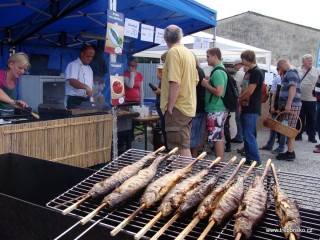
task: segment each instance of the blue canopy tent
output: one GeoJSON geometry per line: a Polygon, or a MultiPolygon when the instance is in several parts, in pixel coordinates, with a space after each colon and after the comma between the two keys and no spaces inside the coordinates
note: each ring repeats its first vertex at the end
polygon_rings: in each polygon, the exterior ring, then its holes
{"type": "MultiPolygon", "coordinates": [[[[23,51],[29,54],[46,54],[50,55],[48,68],[57,69],[63,73],[68,63],[78,57],[79,53],[79,49],[84,44],[88,44],[95,45],[103,49],[104,45],[104,37],[106,33],[107,15],[107,10],[109,7],[109,1],[105,0],[75,0],[43,1],[26,0],[22,1],[18,0],[5,0],[0,2],[0,14],[1,18],[0,25],[0,68],[4,68],[9,55],[10,50],[23,51]]],[[[216,25],[216,11],[208,8],[193,0],[117,0],[117,12],[123,13],[125,18],[129,18],[140,22],[160,28],[164,28],[170,24],[174,24],[180,26],[186,35],[217,26],[216,25]]],[[[117,58],[118,62],[126,62],[127,56],[139,52],[157,45],[156,43],[142,41],[137,39],[125,37],[124,44],[123,55],[117,58]]],[[[109,58],[108,54],[101,53],[108,62],[109,58]]],[[[108,81],[107,75],[105,80],[108,81]]]]}

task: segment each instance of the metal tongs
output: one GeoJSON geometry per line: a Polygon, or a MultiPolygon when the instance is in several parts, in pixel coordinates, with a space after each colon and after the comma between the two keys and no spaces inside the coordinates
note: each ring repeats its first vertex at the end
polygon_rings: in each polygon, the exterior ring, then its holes
{"type": "Polygon", "coordinates": [[[34,117],[34,118],[39,119],[40,119],[40,116],[37,114],[33,112],[31,107],[25,107],[20,109],[22,110],[22,111],[27,113],[34,117]]]}

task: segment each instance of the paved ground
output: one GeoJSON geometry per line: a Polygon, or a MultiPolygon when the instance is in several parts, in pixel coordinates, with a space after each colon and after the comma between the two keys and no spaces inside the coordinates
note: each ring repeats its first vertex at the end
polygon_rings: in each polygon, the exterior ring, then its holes
{"type": "MultiPolygon", "coordinates": [[[[269,158],[270,158],[275,165],[278,170],[286,172],[289,172],[320,177],[320,153],[313,153],[313,151],[315,144],[307,141],[307,135],[303,133],[303,141],[296,141],[296,160],[292,162],[286,161],[280,161],[275,158],[276,155],[271,153],[270,151],[260,150],[260,156],[264,165],[269,158]]],[[[260,147],[266,144],[269,136],[269,129],[260,126],[258,132],[257,136],[258,146],[260,147]]],[[[243,144],[232,143],[231,147],[232,151],[228,153],[225,153],[225,161],[236,155],[240,160],[243,156],[235,151],[239,148],[242,148],[243,144]]],[[[132,142],[132,148],[144,149],[144,139],[139,139],[138,142],[132,142]]],[[[150,130],[149,133],[148,150],[153,151],[153,146],[151,145],[152,139],[152,135],[150,130]]],[[[209,158],[210,156],[215,157],[211,151],[207,151],[208,155],[206,158],[209,158]]],[[[274,147],[275,149],[278,145],[276,142],[274,147]]],[[[232,132],[231,135],[235,135],[232,132]]],[[[317,139],[319,144],[320,141],[317,139]]]]}
{"type": "MultiPolygon", "coordinates": [[[[270,158],[275,165],[278,170],[288,172],[292,172],[300,174],[309,175],[320,177],[320,153],[313,153],[313,151],[315,144],[307,141],[307,135],[303,135],[304,141],[296,141],[296,160],[292,162],[284,161],[280,161],[275,159],[276,154],[271,154],[271,151],[260,150],[260,156],[264,165],[269,158],[270,158]]],[[[258,146],[260,147],[266,144],[269,136],[269,130],[263,129],[258,131],[257,142],[258,140],[258,146]]],[[[225,159],[229,159],[234,156],[238,156],[238,159],[242,157],[235,149],[240,148],[244,145],[240,144],[233,143],[231,147],[232,150],[233,151],[225,154],[225,159]]],[[[276,143],[274,147],[275,148],[279,145],[276,143]]],[[[209,151],[209,155],[214,156],[210,153],[209,151]]],[[[317,143],[320,143],[319,139],[317,143]]]]}

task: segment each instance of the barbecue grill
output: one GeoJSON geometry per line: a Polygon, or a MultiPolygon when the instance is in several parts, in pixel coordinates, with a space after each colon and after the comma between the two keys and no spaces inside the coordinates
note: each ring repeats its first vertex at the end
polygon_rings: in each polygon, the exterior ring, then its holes
{"type": "MultiPolygon", "coordinates": [[[[320,188],[319,186],[320,178],[309,176],[283,172],[278,172],[281,187],[292,200],[296,200],[300,208],[300,215],[302,222],[302,230],[301,239],[320,239],[320,200],[319,196],[320,188]]],[[[59,196],[47,203],[48,207],[61,212],[73,203],[87,193],[94,184],[108,177],[123,167],[133,163],[150,152],[134,149],[130,149],[124,153],[115,160],[59,196]]],[[[278,218],[275,212],[272,193],[270,187],[275,183],[270,170],[264,185],[269,189],[269,198],[270,206],[262,223],[253,232],[252,239],[284,239],[284,235],[280,231],[278,218]]],[[[139,201],[140,194],[116,209],[103,208],[91,221],[105,227],[106,231],[110,231],[120,224],[123,220],[132,214],[140,206],[139,201]]],[[[144,210],[135,217],[121,232],[134,237],[157,213],[158,203],[152,207],[144,210]]],[[[229,219],[219,226],[214,226],[207,235],[206,239],[234,239],[233,234],[234,219],[229,219]]],[[[192,212],[176,220],[163,234],[159,239],[174,239],[193,219],[192,212]]],[[[99,206],[101,202],[100,200],[88,199],[69,214],[80,220],[99,206]]],[[[180,157],[171,157],[158,168],[157,177],[162,176],[172,170],[173,165],[182,167],[185,161],[190,161],[190,158],[180,157]]],[[[199,222],[195,228],[189,233],[186,239],[197,239],[208,224],[207,219],[199,222]]],[[[173,215],[169,215],[168,217],[160,219],[143,237],[143,239],[150,239],[173,215]]],[[[186,177],[191,175],[208,166],[214,160],[206,159],[201,159],[193,168],[193,169],[186,177]]],[[[235,168],[236,163],[232,167],[225,171],[223,175],[219,180],[218,184],[225,181],[235,168]]],[[[211,174],[204,178],[203,183],[219,171],[226,163],[223,162],[218,165],[211,174]]],[[[255,174],[261,170],[255,169],[245,183],[246,189],[252,181],[255,174]]],[[[248,169],[243,166],[237,176],[244,173],[248,169]]],[[[73,230],[71,229],[63,234],[66,236],[73,230]]]]}

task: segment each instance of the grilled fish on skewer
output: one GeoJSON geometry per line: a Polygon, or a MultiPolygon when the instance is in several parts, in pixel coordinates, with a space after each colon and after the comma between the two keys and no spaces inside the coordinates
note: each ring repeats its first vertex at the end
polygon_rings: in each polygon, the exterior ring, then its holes
{"type": "Polygon", "coordinates": [[[301,238],[301,234],[299,230],[300,228],[301,230],[301,221],[297,203],[289,199],[285,192],[280,188],[278,179],[274,164],[271,164],[271,166],[275,181],[275,185],[273,188],[275,207],[275,209],[276,213],[280,219],[280,227],[285,230],[284,233],[286,239],[292,239],[291,236],[294,235],[294,239],[298,240],[299,239],[301,238]]]}
{"type": "Polygon", "coordinates": [[[157,173],[157,169],[160,163],[165,160],[173,154],[179,149],[175,148],[165,155],[157,157],[150,166],[141,170],[135,175],[128,179],[124,182],[112,192],[106,196],[103,200],[101,205],[95,210],[89,214],[81,220],[81,224],[85,224],[88,221],[100,211],[103,207],[108,206],[109,208],[113,208],[117,206],[121,203],[134,196],[145,187],[146,187],[149,182],[155,177],[157,173]]]}
{"type": "Polygon", "coordinates": [[[87,194],[86,194],[79,200],[64,210],[62,212],[63,216],[75,209],[82,203],[86,200],[92,197],[96,198],[103,195],[108,193],[114,189],[127,179],[135,174],[150,160],[152,160],[156,158],[156,154],[166,149],[162,146],[154,152],[148,154],[138,161],[121,169],[107,178],[95,184],[90,190],[87,194]]]}
{"type": "Polygon", "coordinates": [[[134,175],[140,170],[141,170],[146,163],[150,160],[154,160],[156,158],[156,154],[166,149],[162,146],[154,152],[152,152],[148,154],[141,159],[134,163],[125,167],[124,167],[109,177],[95,184],[86,195],[84,195],[81,199],[62,211],[62,214],[65,215],[75,209],[83,202],[89,198],[93,197],[94,198],[107,194],[111,191],[113,190],[127,179],[134,175]]]}
{"type": "Polygon", "coordinates": [[[180,205],[177,210],[176,213],[183,214],[195,207],[198,206],[199,203],[213,190],[221,175],[229,166],[233,164],[237,157],[233,157],[233,158],[229,160],[227,164],[215,175],[204,183],[198,186],[192,190],[186,193],[181,204],[180,205]]]}
{"type": "Polygon", "coordinates": [[[105,195],[107,194],[132,176],[136,174],[139,170],[141,170],[146,163],[150,160],[156,159],[156,155],[158,151],[163,151],[164,147],[156,151],[157,152],[152,152],[148,154],[138,161],[121,169],[109,177],[97,183],[93,186],[89,192],[90,195],[94,198],[105,195]]]}
{"type": "Polygon", "coordinates": [[[243,197],[244,193],[244,183],[246,179],[250,174],[252,170],[256,164],[256,161],[253,161],[253,162],[248,170],[246,171],[245,175],[239,177],[237,181],[229,188],[227,190],[223,195],[221,199],[212,206],[212,213],[210,217],[209,218],[209,223],[203,232],[198,239],[199,240],[203,240],[210,230],[215,224],[219,225],[224,219],[228,219],[233,214],[237,211],[239,204],[241,201],[243,197]]]}
{"type": "MultiPolygon", "coordinates": [[[[140,199],[140,204],[142,205],[144,204],[146,208],[148,208],[155,203],[161,200],[176,183],[186,174],[191,171],[195,163],[206,155],[205,151],[203,154],[199,155],[195,161],[191,164],[183,168],[174,170],[164,175],[148,185],[141,198],[140,199]]],[[[221,160],[220,156],[219,158],[215,159],[214,164],[218,164],[221,160]]]]}
{"type": "MultiPolygon", "coordinates": [[[[176,184],[183,176],[185,174],[191,171],[193,166],[201,159],[206,155],[206,152],[203,152],[192,162],[185,167],[179,170],[172,171],[172,172],[165,175],[154,182],[152,187],[148,190],[152,190],[151,189],[160,191],[165,194],[165,193],[167,193],[162,190],[167,189],[168,192],[172,186],[176,184]],[[155,182],[158,184],[162,184],[160,189],[156,188],[157,184],[154,184],[155,182]],[[166,185],[170,186],[170,188],[169,187],[168,189],[166,185]],[[169,181],[165,181],[168,180],[169,178],[169,181]]],[[[154,218],[137,233],[134,237],[136,240],[141,238],[161,217],[161,212],[159,212],[154,218]]],[[[154,197],[158,198],[160,195],[156,195],[154,191],[149,191],[148,193],[154,200],[154,197]]],[[[222,159],[218,158],[214,161],[216,161],[220,162],[221,160],[222,159]]],[[[145,205],[144,204],[143,201],[141,206],[145,205]]],[[[148,200],[146,197],[143,199],[148,200]]]]}
{"type": "MultiPolygon", "coordinates": [[[[233,164],[236,158],[235,156],[229,160],[227,164],[215,175],[208,180],[208,181],[203,184],[189,191],[182,196],[181,192],[177,191],[177,189],[181,189],[180,184],[182,187],[182,193],[184,193],[187,188],[184,188],[185,184],[189,184],[190,180],[198,175],[196,175],[181,182],[174,187],[166,196],[161,205],[163,205],[166,210],[162,211],[163,216],[168,215],[164,212],[167,211],[169,215],[171,210],[178,208],[173,217],[164,225],[157,232],[151,239],[152,240],[158,239],[180,216],[181,214],[187,212],[191,208],[201,201],[205,196],[206,192],[209,193],[213,188],[215,184],[218,180],[224,170],[229,167],[229,165],[233,164]],[[166,201],[167,196],[171,194],[173,195],[175,201],[166,201]],[[181,206],[181,203],[178,205],[173,202],[177,202],[177,198],[180,203],[182,200],[182,204],[185,203],[183,210],[179,210],[181,206]],[[196,196],[194,199],[194,195],[196,196]],[[185,202],[187,199],[187,203],[185,202]],[[203,188],[198,187],[200,186],[203,188]],[[167,204],[168,206],[164,205],[167,204]],[[176,192],[176,194],[173,193],[176,192]],[[186,196],[189,195],[189,197],[186,196]]],[[[212,166],[210,164],[209,168],[212,166]]]]}
{"type": "Polygon", "coordinates": [[[245,161],[244,157],[236,168],[226,181],[222,184],[205,198],[200,204],[197,210],[194,214],[194,217],[198,216],[201,219],[203,219],[209,215],[212,211],[211,212],[213,204],[216,202],[222,197],[222,193],[225,192],[232,183],[235,176],[238,172],[245,161]]]}
{"type": "Polygon", "coordinates": [[[240,162],[236,168],[225,182],[215,189],[205,197],[198,207],[196,212],[193,215],[194,218],[184,230],[177,236],[176,240],[181,240],[185,238],[188,234],[197,224],[200,220],[205,218],[206,217],[211,213],[210,210],[210,206],[212,205],[220,199],[228,187],[232,184],[233,180],[233,179],[238,172],[245,161],[245,158],[242,158],[240,162]]]}
{"type": "MultiPolygon", "coordinates": [[[[122,221],[119,225],[110,232],[111,235],[114,236],[123,228],[137,215],[146,208],[148,208],[156,202],[162,199],[162,198],[170,189],[173,186],[183,177],[183,175],[192,170],[192,166],[199,160],[203,158],[206,154],[206,152],[201,153],[193,162],[193,163],[184,168],[175,170],[168,173],[149,184],[140,199],[140,207],[128,217],[122,221]]],[[[217,158],[215,161],[217,165],[221,160],[221,158],[217,158]]]]}
{"type": "Polygon", "coordinates": [[[263,182],[271,162],[270,158],[266,165],[263,175],[259,176],[259,175],[255,177],[254,183],[250,186],[248,190],[245,194],[239,206],[238,211],[234,216],[235,217],[234,232],[234,236],[238,239],[242,238],[248,239],[251,237],[253,228],[262,220],[266,212],[267,208],[267,201],[268,203],[267,195],[268,193],[264,186],[263,182]]]}
{"type": "Polygon", "coordinates": [[[215,164],[216,163],[212,163],[208,168],[204,169],[190,177],[187,178],[183,180],[174,186],[166,195],[160,205],[157,212],[161,212],[163,217],[167,216],[168,215],[174,211],[180,204],[183,198],[188,191],[189,191],[197,184],[207,175],[209,174],[211,169],[215,164]]]}

